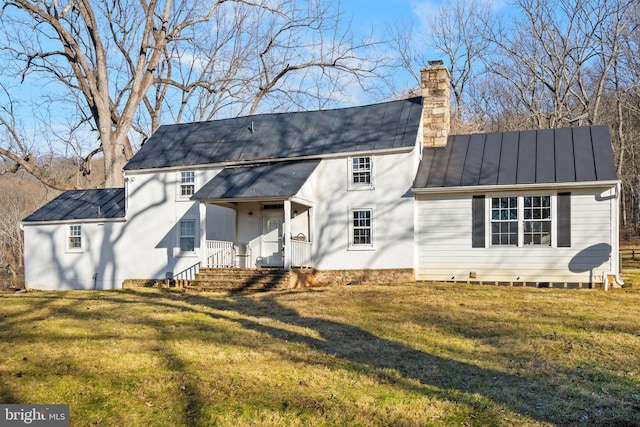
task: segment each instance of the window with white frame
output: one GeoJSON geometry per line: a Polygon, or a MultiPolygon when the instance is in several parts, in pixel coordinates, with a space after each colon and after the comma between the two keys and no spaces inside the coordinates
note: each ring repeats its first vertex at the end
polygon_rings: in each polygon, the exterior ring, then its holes
{"type": "Polygon", "coordinates": [[[195,192],[195,171],[184,171],[180,173],[180,183],[179,196],[182,198],[186,198],[192,196],[195,192]]]}
{"type": "Polygon", "coordinates": [[[70,225],[68,231],[67,249],[73,251],[78,251],[82,249],[82,225],[70,225]]]}
{"type": "Polygon", "coordinates": [[[517,245],[518,241],[518,216],[517,197],[495,197],[491,199],[491,239],[492,245],[517,245]]]}
{"type": "Polygon", "coordinates": [[[371,209],[355,209],[351,211],[351,227],[350,246],[353,247],[369,248],[373,246],[373,214],[371,209]]]}
{"type": "Polygon", "coordinates": [[[525,196],[523,199],[524,206],[523,219],[523,235],[524,245],[551,245],[551,196],[525,196]]]}
{"type": "Polygon", "coordinates": [[[181,220],[179,223],[179,244],[181,252],[192,252],[195,250],[196,222],[195,220],[181,220]]]}
{"type": "Polygon", "coordinates": [[[350,159],[350,188],[372,188],[373,184],[372,177],[373,164],[372,157],[368,156],[364,156],[360,157],[354,157],[350,159]]]}
{"type": "Polygon", "coordinates": [[[523,196],[491,197],[491,246],[513,245],[517,246],[528,245],[543,245],[548,246],[552,245],[551,234],[552,225],[551,220],[551,196],[545,195],[541,196],[523,196]]]}

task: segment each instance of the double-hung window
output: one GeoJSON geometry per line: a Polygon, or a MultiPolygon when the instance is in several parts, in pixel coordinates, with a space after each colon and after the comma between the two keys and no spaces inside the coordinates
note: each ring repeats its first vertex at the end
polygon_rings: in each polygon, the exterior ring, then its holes
{"type": "Polygon", "coordinates": [[[182,198],[187,198],[191,196],[195,193],[195,171],[184,171],[180,173],[180,181],[179,196],[182,198]]]}
{"type": "Polygon", "coordinates": [[[196,222],[195,220],[181,220],[179,223],[179,243],[181,252],[192,252],[195,250],[196,222]]]}
{"type": "Polygon", "coordinates": [[[82,225],[70,225],[68,231],[67,250],[74,251],[80,251],[82,248],[82,225]]]}
{"type": "Polygon", "coordinates": [[[359,248],[368,249],[373,247],[373,213],[372,209],[353,209],[351,212],[350,237],[349,247],[354,248],[359,248]]]}
{"type": "Polygon", "coordinates": [[[524,208],[523,215],[523,235],[524,245],[551,245],[551,196],[525,196],[523,199],[524,208]]]}
{"type": "Polygon", "coordinates": [[[373,161],[371,156],[363,156],[361,157],[356,157],[350,158],[349,169],[350,176],[349,187],[351,189],[369,189],[373,187],[373,182],[372,178],[373,170],[373,161]]]}
{"type": "Polygon", "coordinates": [[[517,197],[495,197],[491,199],[491,239],[492,245],[518,245],[518,216],[517,197]]]}

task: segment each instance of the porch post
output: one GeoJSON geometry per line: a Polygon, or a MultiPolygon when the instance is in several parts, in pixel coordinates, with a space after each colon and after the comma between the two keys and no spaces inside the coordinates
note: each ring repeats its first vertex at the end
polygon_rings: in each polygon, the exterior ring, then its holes
{"type": "Polygon", "coordinates": [[[206,214],[206,203],[202,202],[199,202],[199,217],[200,221],[199,228],[199,235],[200,243],[199,247],[200,252],[199,257],[201,263],[201,267],[208,267],[207,262],[207,258],[206,225],[207,221],[206,214]]]}
{"type": "Polygon", "coordinates": [[[284,268],[288,271],[291,267],[292,258],[291,241],[291,200],[284,200],[284,224],[283,228],[284,246],[284,268]]]}

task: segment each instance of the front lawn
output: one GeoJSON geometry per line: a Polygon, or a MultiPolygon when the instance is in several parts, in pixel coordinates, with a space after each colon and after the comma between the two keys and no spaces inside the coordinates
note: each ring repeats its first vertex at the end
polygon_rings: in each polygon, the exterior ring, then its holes
{"type": "Polygon", "coordinates": [[[473,425],[484,426],[547,425],[640,426],[640,291],[636,288],[612,291],[511,288],[472,285],[419,283],[406,285],[334,287],[269,293],[227,295],[144,289],[140,290],[6,293],[0,293],[0,403],[69,403],[72,425],[144,426],[353,425],[364,426],[473,425]]]}

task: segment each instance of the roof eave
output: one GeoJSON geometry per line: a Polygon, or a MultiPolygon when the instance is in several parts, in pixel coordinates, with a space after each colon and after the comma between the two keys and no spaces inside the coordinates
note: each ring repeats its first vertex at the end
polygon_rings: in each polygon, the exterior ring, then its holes
{"type": "Polygon", "coordinates": [[[128,220],[124,217],[120,217],[116,218],[91,218],[83,219],[51,220],[27,221],[21,221],[19,226],[46,225],[69,224],[78,224],[97,223],[95,224],[110,222],[125,222],[128,220]]]}
{"type": "Polygon", "coordinates": [[[251,197],[229,198],[207,199],[189,199],[195,201],[202,203],[209,204],[218,204],[231,205],[237,203],[264,202],[275,202],[279,201],[292,200],[294,196],[268,196],[263,197],[251,197]]]}
{"type": "Polygon", "coordinates": [[[411,189],[414,194],[440,194],[463,193],[494,192],[535,190],[586,188],[609,188],[617,186],[621,180],[607,180],[605,181],[573,182],[545,183],[519,184],[501,185],[455,186],[457,187],[438,187],[426,188],[414,187],[411,189]]]}
{"type": "Polygon", "coordinates": [[[354,157],[352,156],[369,154],[374,155],[395,154],[409,152],[415,149],[415,145],[407,146],[393,148],[366,150],[318,155],[294,157],[267,159],[244,160],[213,163],[206,163],[194,165],[172,166],[152,168],[136,169],[125,169],[125,175],[130,174],[156,172],[160,171],[167,172],[192,170],[206,168],[225,168],[229,167],[255,165],[270,163],[275,163],[296,161],[317,160],[354,157]]]}

